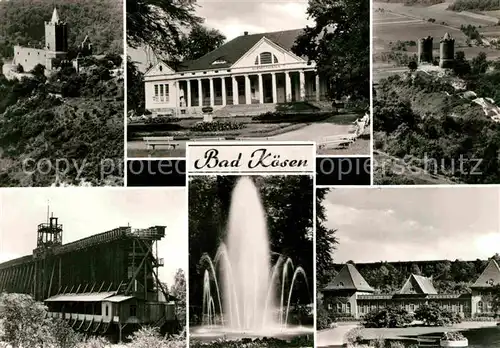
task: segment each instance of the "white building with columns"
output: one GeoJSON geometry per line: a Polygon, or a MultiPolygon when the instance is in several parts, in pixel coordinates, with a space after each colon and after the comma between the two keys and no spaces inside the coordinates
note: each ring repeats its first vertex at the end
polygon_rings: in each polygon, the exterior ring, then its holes
{"type": "Polygon", "coordinates": [[[316,75],[314,63],[294,54],[291,49],[302,29],[256,34],[246,33],[228,42],[217,49],[196,60],[184,62],[175,68],[164,62],[159,62],[145,73],[145,99],[146,109],[157,115],[189,116],[200,114],[203,107],[210,106],[215,110],[225,109],[236,112],[251,108],[258,110],[259,106],[308,100],[317,101],[324,100],[327,93],[327,85],[325,80],[316,75]]]}

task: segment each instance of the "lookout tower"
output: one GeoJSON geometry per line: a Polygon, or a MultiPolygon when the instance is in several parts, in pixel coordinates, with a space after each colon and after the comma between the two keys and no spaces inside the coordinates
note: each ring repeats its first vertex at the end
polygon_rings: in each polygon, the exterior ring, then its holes
{"type": "Polygon", "coordinates": [[[422,38],[419,40],[418,45],[418,60],[419,64],[423,63],[427,63],[432,64],[433,60],[433,37],[429,36],[428,37],[422,38]]]}
{"type": "Polygon", "coordinates": [[[53,247],[62,245],[62,225],[58,223],[58,218],[51,216],[46,223],[42,223],[38,225],[37,234],[37,248],[38,250],[42,249],[45,250],[53,247]]]}
{"type": "Polygon", "coordinates": [[[446,33],[443,37],[440,42],[440,60],[439,67],[446,69],[453,68],[455,56],[454,50],[455,46],[455,39],[451,37],[450,33],[446,33]]]}

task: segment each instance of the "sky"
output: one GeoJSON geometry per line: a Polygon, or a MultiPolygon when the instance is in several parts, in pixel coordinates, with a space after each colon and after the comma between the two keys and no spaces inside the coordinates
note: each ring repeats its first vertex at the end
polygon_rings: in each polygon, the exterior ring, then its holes
{"type": "Polygon", "coordinates": [[[269,0],[251,1],[229,0],[198,0],[196,14],[205,19],[205,26],[219,30],[230,40],[244,33],[246,30],[250,34],[264,32],[285,30],[302,28],[309,24],[312,26],[313,22],[308,20],[306,12],[307,8],[307,0],[269,0]]]}
{"type": "MultiPolygon", "coordinates": [[[[225,35],[228,41],[238,36],[243,35],[246,30],[250,34],[303,28],[307,25],[312,26],[315,22],[307,18],[307,0],[268,0],[252,1],[230,0],[197,0],[195,5],[196,11],[196,15],[204,19],[203,25],[209,28],[217,29],[225,35]]],[[[147,67],[147,61],[155,62],[154,56],[147,50],[142,48],[138,49],[128,49],[127,54],[131,56],[132,60],[140,63],[139,68],[144,71],[147,67]]]]}
{"type": "Polygon", "coordinates": [[[120,227],[129,225],[133,228],[146,228],[157,225],[167,226],[165,236],[158,244],[158,256],[164,259],[165,266],[159,268],[159,278],[169,286],[172,286],[177,268],[187,269],[188,255],[187,211],[187,199],[185,189],[136,189],[132,188],[122,189],[87,188],[41,189],[31,188],[29,189],[9,189],[0,191],[0,262],[26,255],[31,255],[36,246],[36,231],[38,224],[47,221],[47,202],[49,202],[51,211],[63,226],[63,244],[120,227]]]}
{"type": "Polygon", "coordinates": [[[500,252],[500,188],[471,188],[458,187],[450,188],[420,188],[410,188],[334,189],[327,196],[324,202],[327,218],[326,224],[329,228],[338,229],[336,235],[340,241],[334,254],[334,262],[341,263],[350,260],[358,263],[384,261],[411,261],[447,259],[452,260],[458,259],[465,260],[486,259],[500,252]]]}

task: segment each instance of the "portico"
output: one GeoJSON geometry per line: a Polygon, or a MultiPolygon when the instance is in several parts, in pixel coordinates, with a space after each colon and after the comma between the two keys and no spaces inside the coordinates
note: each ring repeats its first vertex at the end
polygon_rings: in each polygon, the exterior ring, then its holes
{"type": "Polygon", "coordinates": [[[319,101],[321,97],[320,93],[319,78],[313,70],[300,71],[268,72],[254,74],[234,75],[215,77],[177,80],[181,91],[178,107],[220,106],[244,104],[282,103],[295,101],[312,100],[319,101]]]}
{"type": "Polygon", "coordinates": [[[146,108],[155,113],[161,113],[170,108],[172,114],[177,115],[194,113],[198,108],[210,106],[216,109],[232,105],[271,104],[304,101],[319,101],[325,98],[327,91],[326,81],[317,75],[314,64],[284,48],[284,38],[293,43],[298,31],[291,31],[250,35],[246,34],[231,41],[196,61],[188,63],[174,70],[162,61],[145,74],[146,108]]]}

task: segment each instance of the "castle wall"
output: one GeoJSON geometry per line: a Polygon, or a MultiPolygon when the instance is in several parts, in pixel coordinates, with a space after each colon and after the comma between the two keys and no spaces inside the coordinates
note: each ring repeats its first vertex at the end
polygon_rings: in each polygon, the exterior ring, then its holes
{"type": "Polygon", "coordinates": [[[46,67],[47,53],[46,51],[42,49],[37,49],[28,47],[14,46],[14,54],[13,65],[17,65],[19,64],[23,66],[24,72],[28,72],[32,70],[36,65],[40,64],[46,67]]]}

